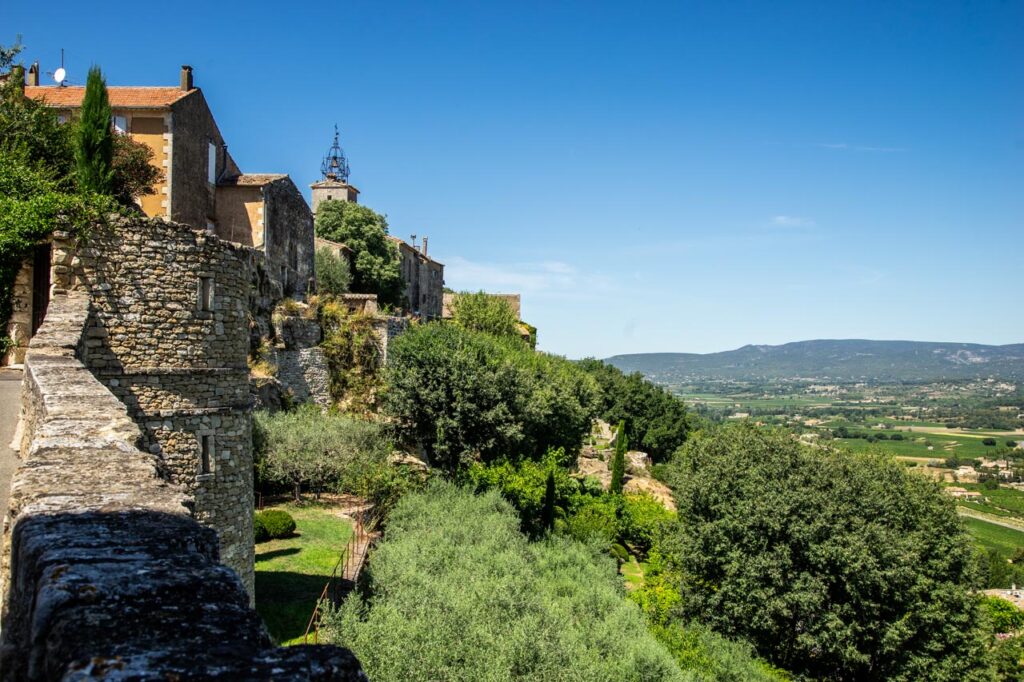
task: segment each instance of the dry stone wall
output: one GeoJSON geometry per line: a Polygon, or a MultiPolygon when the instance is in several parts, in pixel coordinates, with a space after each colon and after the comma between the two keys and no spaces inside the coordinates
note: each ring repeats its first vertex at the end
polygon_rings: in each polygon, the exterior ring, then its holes
{"type": "Polygon", "coordinates": [[[79,360],[89,347],[93,297],[85,290],[53,298],[44,324],[30,344],[25,363],[21,425],[22,465],[13,477],[10,506],[4,524],[2,566],[3,608],[0,641],[0,680],[107,679],[333,680],[366,681],[357,660],[346,650],[326,646],[274,648],[237,574],[220,564],[217,534],[190,518],[190,498],[160,475],[161,457],[136,446],[146,439],[124,404],[79,360]]]}
{"type": "Polygon", "coordinates": [[[106,225],[95,226],[85,241],[73,244],[63,232],[54,235],[53,276],[55,291],[83,291],[89,295],[90,309],[80,359],[126,407],[142,431],[141,447],[156,456],[162,474],[185,490],[192,500],[195,518],[215,529],[220,538],[220,559],[237,572],[251,595],[254,587],[254,575],[251,423],[247,358],[250,338],[250,308],[254,302],[253,283],[267,278],[258,276],[259,256],[252,250],[226,242],[206,233],[160,219],[116,218],[106,225]]]}

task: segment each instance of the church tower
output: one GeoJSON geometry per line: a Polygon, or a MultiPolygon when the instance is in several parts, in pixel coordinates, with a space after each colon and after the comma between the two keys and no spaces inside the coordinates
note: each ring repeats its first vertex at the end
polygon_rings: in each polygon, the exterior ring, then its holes
{"type": "Polygon", "coordinates": [[[312,193],[312,210],[315,215],[321,202],[335,200],[357,203],[359,190],[348,183],[349,175],[349,167],[348,162],[339,143],[339,133],[335,124],[334,141],[324,158],[321,167],[321,180],[311,185],[312,193]]]}

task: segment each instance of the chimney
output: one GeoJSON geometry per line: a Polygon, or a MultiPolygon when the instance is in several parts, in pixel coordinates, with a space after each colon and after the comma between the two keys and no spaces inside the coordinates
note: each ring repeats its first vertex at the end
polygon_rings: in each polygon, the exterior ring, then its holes
{"type": "Polygon", "coordinates": [[[35,86],[39,86],[39,62],[37,61],[31,65],[28,71],[27,85],[35,87],[35,86]]]}
{"type": "Polygon", "coordinates": [[[427,235],[422,238],[422,255],[427,256],[428,239],[427,235]]]}
{"type": "Polygon", "coordinates": [[[411,245],[414,251],[418,250],[416,243],[416,239],[417,235],[412,233],[411,238],[411,245]]]}
{"type": "Polygon", "coordinates": [[[193,82],[192,67],[188,65],[184,65],[181,67],[180,80],[180,89],[183,91],[188,91],[193,89],[193,82]]]}

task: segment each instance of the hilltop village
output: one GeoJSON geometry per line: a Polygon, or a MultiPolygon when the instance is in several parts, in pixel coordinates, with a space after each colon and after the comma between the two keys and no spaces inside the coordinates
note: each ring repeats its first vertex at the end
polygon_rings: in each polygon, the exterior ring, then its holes
{"type": "MultiPolygon", "coordinates": [[[[176,86],[106,86],[100,68],[90,69],[86,86],[40,86],[40,67],[17,64],[18,46],[0,51],[0,324],[6,367],[0,373],[0,423],[13,437],[9,459],[0,459],[0,485],[7,498],[0,561],[0,681],[71,679],[373,680],[620,680],[631,682],[742,680],[1013,680],[1024,676],[1024,613],[1006,599],[1024,579],[1023,552],[978,552],[949,495],[884,452],[860,453],[749,420],[717,423],[691,411],[678,395],[597,359],[572,360],[536,350],[536,330],[521,319],[519,295],[448,291],[443,264],[428,255],[428,237],[396,239],[383,216],[361,202],[336,128],[308,201],[289,175],[241,171],[190,67],[182,66],[176,86]]],[[[998,477],[959,489],[981,513],[1005,514],[1018,507],[998,477]]]]}

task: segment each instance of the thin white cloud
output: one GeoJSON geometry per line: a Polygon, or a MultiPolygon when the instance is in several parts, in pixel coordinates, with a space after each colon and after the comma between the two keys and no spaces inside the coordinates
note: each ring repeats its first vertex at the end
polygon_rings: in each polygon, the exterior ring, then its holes
{"type": "Polygon", "coordinates": [[[819,143],[817,146],[828,149],[861,152],[890,153],[907,151],[907,148],[897,147],[867,146],[863,145],[857,145],[845,143],[819,143]]]}
{"type": "Polygon", "coordinates": [[[770,224],[779,227],[790,227],[803,228],[816,226],[816,222],[811,219],[803,217],[783,215],[776,215],[771,218],[770,224]]]}
{"type": "Polygon", "coordinates": [[[548,261],[501,263],[472,261],[459,256],[444,257],[446,285],[456,290],[482,290],[494,293],[519,293],[528,298],[569,299],[585,299],[623,292],[623,284],[597,270],[581,272],[574,265],[559,261],[548,261]]]}

